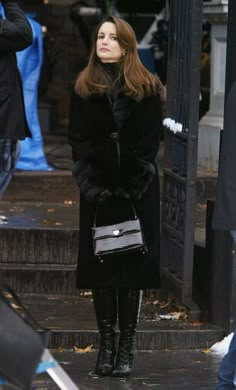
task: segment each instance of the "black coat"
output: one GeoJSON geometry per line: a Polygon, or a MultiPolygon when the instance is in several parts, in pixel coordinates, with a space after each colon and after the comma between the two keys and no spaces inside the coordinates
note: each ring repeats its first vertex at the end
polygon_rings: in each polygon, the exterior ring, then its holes
{"type": "Polygon", "coordinates": [[[20,8],[18,4],[14,0],[9,2],[2,1],[7,19],[0,19],[0,138],[24,139],[27,136],[31,136],[26,119],[23,96],[22,86],[19,72],[17,66],[15,51],[21,51],[31,44],[33,39],[31,27],[24,13],[20,8]]]}
{"type": "Polygon", "coordinates": [[[216,199],[213,216],[213,228],[223,230],[231,230],[236,229],[236,150],[236,83],[235,81],[229,92],[226,103],[225,112],[225,122],[222,140],[218,179],[216,193],[216,199]]]}
{"type": "Polygon", "coordinates": [[[159,271],[160,259],[159,250],[160,228],[160,202],[159,179],[155,158],[158,151],[162,117],[160,96],[145,97],[140,103],[118,92],[112,106],[107,96],[95,96],[85,99],[75,95],[72,100],[70,121],[69,140],[72,150],[74,164],[73,173],[80,188],[80,234],[79,253],[77,273],[77,288],[115,287],[144,288],[159,288],[159,271]],[[113,193],[113,197],[98,207],[98,224],[104,225],[121,221],[127,219],[131,214],[130,201],[115,195],[118,187],[124,189],[133,199],[137,213],[141,220],[148,249],[148,253],[144,255],[140,254],[123,255],[112,257],[101,263],[94,257],[91,232],[96,208],[96,198],[104,189],[108,189],[113,193]],[[114,141],[111,136],[113,132],[118,130],[120,134],[121,166],[119,172],[117,168],[117,155],[114,141]]]}

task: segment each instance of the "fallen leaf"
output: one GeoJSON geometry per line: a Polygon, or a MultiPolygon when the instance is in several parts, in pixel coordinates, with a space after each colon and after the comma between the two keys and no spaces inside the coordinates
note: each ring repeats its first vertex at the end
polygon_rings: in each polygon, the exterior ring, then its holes
{"type": "Polygon", "coordinates": [[[203,325],[203,323],[199,321],[194,321],[189,323],[194,326],[198,326],[203,325]]]}
{"type": "Polygon", "coordinates": [[[8,211],[14,212],[18,212],[16,211],[20,212],[23,212],[24,210],[24,208],[23,207],[19,207],[15,206],[9,209],[11,210],[8,211]]]}
{"type": "Polygon", "coordinates": [[[188,315],[186,313],[180,312],[174,312],[164,315],[160,315],[161,320],[162,319],[175,320],[183,320],[187,319],[188,315]]]}
{"type": "Polygon", "coordinates": [[[11,303],[12,308],[15,309],[22,309],[21,306],[16,305],[15,303],[11,303]]]}
{"type": "Polygon", "coordinates": [[[90,296],[92,296],[92,291],[83,291],[85,292],[81,292],[80,295],[81,296],[85,297],[90,296]]]}
{"type": "Polygon", "coordinates": [[[10,299],[12,299],[12,294],[8,293],[4,293],[5,298],[10,299]]]}
{"type": "Polygon", "coordinates": [[[94,346],[92,345],[90,345],[84,348],[79,348],[75,346],[73,347],[74,351],[74,352],[79,353],[88,353],[93,351],[92,347],[94,346]]]}
{"type": "Polygon", "coordinates": [[[206,349],[202,350],[203,353],[208,354],[211,352],[210,349],[206,349]]]}
{"type": "Polygon", "coordinates": [[[70,200],[64,200],[64,204],[67,205],[73,205],[71,204],[76,203],[70,200]]]}
{"type": "Polygon", "coordinates": [[[57,349],[58,352],[64,352],[65,350],[65,348],[61,346],[60,345],[57,349]]]}

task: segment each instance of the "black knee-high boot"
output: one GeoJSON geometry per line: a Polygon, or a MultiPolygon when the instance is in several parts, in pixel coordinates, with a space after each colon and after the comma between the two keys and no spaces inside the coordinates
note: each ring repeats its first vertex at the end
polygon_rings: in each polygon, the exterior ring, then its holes
{"type": "Polygon", "coordinates": [[[116,349],[116,342],[115,329],[114,329],[117,319],[117,289],[97,289],[93,291],[93,299],[97,323],[100,335],[100,344],[97,361],[95,369],[95,374],[102,376],[109,376],[111,373],[114,365],[114,361],[116,349]]]}
{"type": "Polygon", "coordinates": [[[116,361],[116,364],[112,373],[112,376],[117,377],[126,377],[130,375],[132,368],[134,359],[135,351],[136,328],[138,320],[142,296],[142,290],[120,289],[118,291],[118,302],[119,324],[120,331],[119,348],[116,361]]]}

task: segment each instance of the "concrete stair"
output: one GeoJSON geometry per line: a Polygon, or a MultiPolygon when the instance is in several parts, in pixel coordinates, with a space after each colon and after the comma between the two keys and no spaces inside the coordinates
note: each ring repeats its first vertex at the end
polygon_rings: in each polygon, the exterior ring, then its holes
{"type": "Polygon", "coordinates": [[[75,271],[77,262],[79,229],[79,212],[78,191],[71,175],[67,172],[57,173],[46,172],[42,174],[16,175],[5,194],[0,206],[0,213],[8,217],[8,224],[1,225],[0,246],[0,271],[5,280],[19,293],[62,294],[75,294],[75,271]]]}
{"type": "MultiPolygon", "coordinates": [[[[55,349],[70,349],[74,347],[80,348],[84,348],[90,345],[97,349],[99,344],[99,340],[92,301],[89,291],[87,296],[57,295],[21,294],[21,299],[39,323],[51,330],[51,334],[49,347],[55,349]]],[[[150,351],[168,349],[172,350],[191,349],[207,349],[216,342],[220,340],[224,337],[224,330],[219,327],[205,323],[197,323],[186,321],[161,320],[152,316],[153,304],[149,299],[144,297],[140,315],[140,319],[137,330],[137,350],[150,351]]]]}
{"type": "Polygon", "coordinates": [[[6,281],[18,292],[38,293],[57,294],[55,293],[64,294],[75,293],[75,270],[77,262],[78,248],[78,238],[79,234],[78,223],[79,216],[78,205],[69,205],[50,203],[29,203],[15,202],[13,207],[12,203],[3,202],[2,209],[9,222],[5,225],[1,225],[0,248],[0,271],[6,281]]]}

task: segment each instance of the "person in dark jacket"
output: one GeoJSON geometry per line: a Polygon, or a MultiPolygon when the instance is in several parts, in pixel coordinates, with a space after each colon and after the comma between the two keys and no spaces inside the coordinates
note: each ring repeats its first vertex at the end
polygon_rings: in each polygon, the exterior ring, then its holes
{"type": "Polygon", "coordinates": [[[21,79],[17,66],[16,56],[16,52],[24,49],[31,44],[33,39],[31,27],[23,11],[18,4],[16,0],[2,0],[2,5],[5,13],[5,17],[0,17],[0,197],[4,192],[11,179],[13,171],[15,167],[17,156],[19,153],[19,142],[17,141],[31,136],[26,119],[23,95],[21,79]]]}
{"type": "MultiPolygon", "coordinates": [[[[236,82],[234,82],[230,89],[226,100],[225,111],[224,129],[222,139],[219,169],[216,192],[216,198],[213,215],[212,223],[213,229],[230,231],[234,244],[234,248],[236,248],[236,184],[235,165],[236,161],[235,157],[236,133],[236,112],[235,108],[236,98],[236,82]]],[[[236,332],[235,330],[227,353],[224,357],[220,365],[218,373],[218,379],[217,390],[224,389],[234,389],[236,382],[236,332]]]]}
{"type": "Polygon", "coordinates": [[[236,209],[235,205],[236,193],[235,158],[236,133],[235,129],[236,123],[236,112],[235,108],[236,96],[236,83],[235,81],[230,89],[226,100],[225,111],[224,129],[222,139],[220,155],[219,171],[218,175],[216,193],[216,198],[213,216],[213,228],[221,230],[236,230],[236,209]]]}
{"type": "Polygon", "coordinates": [[[159,266],[160,262],[159,248],[160,228],[160,196],[158,171],[155,161],[159,146],[162,118],[162,86],[160,81],[143,66],[138,57],[135,34],[131,26],[125,21],[119,18],[108,16],[98,26],[87,67],[79,74],[75,84],[75,91],[71,103],[69,134],[69,142],[72,148],[73,164],[73,174],[80,190],[80,234],[77,276],[77,289],[92,289],[93,298],[100,338],[100,346],[95,371],[97,375],[104,376],[125,377],[130,375],[134,357],[135,335],[143,289],[159,288],[160,280],[159,266]],[[132,213],[130,199],[132,201],[143,227],[147,250],[147,254],[135,253],[112,255],[100,262],[94,255],[91,229],[93,225],[96,211],[98,225],[107,225],[127,220],[132,213]],[[120,149],[120,165],[118,166],[114,133],[119,135],[120,149]],[[120,333],[118,351],[116,351],[115,328],[117,321],[118,312],[120,333]]]}

